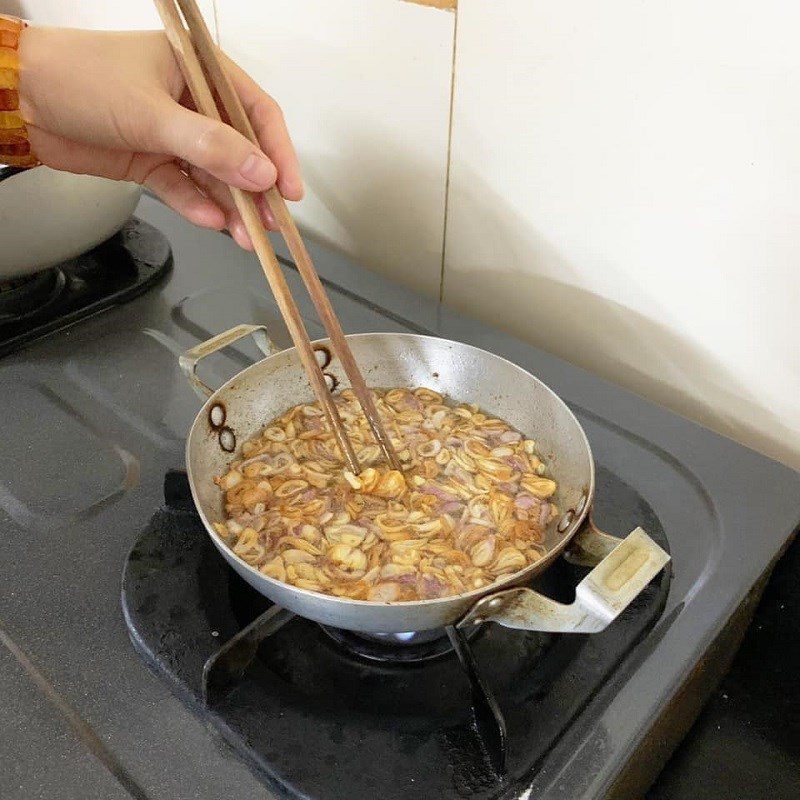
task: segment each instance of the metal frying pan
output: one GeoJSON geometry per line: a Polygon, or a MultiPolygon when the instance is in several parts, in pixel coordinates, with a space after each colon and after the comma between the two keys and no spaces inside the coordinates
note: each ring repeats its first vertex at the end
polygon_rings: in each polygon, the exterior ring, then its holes
{"type": "MultiPolygon", "coordinates": [[[[219,537],[210,523],[223,520],[222,497],[212,478],[225,472],[239,444],[256,435],[265,424],[295,404],[315,400],[294,347],[277,353],[261,325],[240,325],[187,351],[180,359],[181,368],[205,402],[189,432],[186,449],[187,470],[193,498],[207,532],[223,557],[248,583],[279,606],[317,622],[355,631],[397,633],[493,621],[508,627],[537,631],[594,633],[603,629],[636,597],[669,560],[669,556],[639,528],[621,540],[598,531],[589,519],[595,488],[594,461],[583,429],[563,401],[537,378],[501,357],[462,343],[411,334],[377,333],[348,336],[350,347],[369,384],[378,387],[427,386],[447,396],[486,408],[538,443],[539,452],[560,485],[556,500],[563,514],[548,530],[546,555],[533,565],[492,585],[463,594],[430,600],[388,603],[350,600],[298,588],[264,575],[234,554],[219,537]],[[214,392],[195,375],[199,360],[251,334],[267,357],[237,374],[214,392]],[[570,560],[595,567],[579,585],[572,605],[559,604],[525,586],[570,545],[570,560]]],[[[326,361],[324,372],[334,390],[348,385],[344,371],[331,358],[327,339],[314,343],[326,361]]]]}

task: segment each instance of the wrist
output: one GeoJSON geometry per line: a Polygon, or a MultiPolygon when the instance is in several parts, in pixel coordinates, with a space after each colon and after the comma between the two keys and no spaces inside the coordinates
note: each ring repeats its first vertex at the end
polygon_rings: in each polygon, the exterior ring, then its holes
{"type": "Polygon", "coordinates": [[[47,71],[52,59],[47,58],[48,41],[50,29],[32,26],[27,26],[20,38],[19,53],[19,83],[20,111],[26,122],[36,125],[38,116],[38,106],[37,101],[43,96],[43,87],[49,86],[53,88],[54,76],[48,76],[47,71]]]}

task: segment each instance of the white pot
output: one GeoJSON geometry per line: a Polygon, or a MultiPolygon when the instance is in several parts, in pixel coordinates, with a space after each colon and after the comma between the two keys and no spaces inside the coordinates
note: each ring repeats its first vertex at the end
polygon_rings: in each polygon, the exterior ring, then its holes
{"type": "Polygon", "coordinates": [[[20,171],[0,169],[0,280],[35,273],[87,251],[116,233],[131,215],[139,200],[142,189],[136,184],[113,181],[103,178],[56,171],[43,165],[20,171]]]}

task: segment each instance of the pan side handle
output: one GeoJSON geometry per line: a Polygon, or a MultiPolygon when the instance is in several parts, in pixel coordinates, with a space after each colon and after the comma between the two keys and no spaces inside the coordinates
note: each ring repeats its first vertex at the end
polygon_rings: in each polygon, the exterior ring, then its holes
{"type": "Polygon", "coordinates": [[[183,353],[179,358],[179,364],[182,371],[197,394],[204,400],[213,394],[214,390],[202,381],[196,374],[197,366],[202,359],[226,347],[247,336],[252,336],[261,351],[268,356],[278,352],[280,348],[276,347],[268,337],[268,329],[263,325],[240,324],[201,343],[183,353]]]}
{"type": "Polygon", "coordinates": [[[670,560],[670,556],[641,529],[637,528],[625,538],[618,542],[577,586],[575,601],[568,605],[559,603],[533,590],[522,587],[503,591],[483,597],[459,623],[459,627],[487,622],[495,622],[506,627],[541,632],[576,633],[596,633],[604,629],[618,617],[670,560]]]}
{"type": "Polygon", "coordinates": [[[591,510],[577,534],[573,537],[563,555],[564,559],[573,565],[594,568],[619,545],[622,539],[604,532],[595,524],[591,510]]]}

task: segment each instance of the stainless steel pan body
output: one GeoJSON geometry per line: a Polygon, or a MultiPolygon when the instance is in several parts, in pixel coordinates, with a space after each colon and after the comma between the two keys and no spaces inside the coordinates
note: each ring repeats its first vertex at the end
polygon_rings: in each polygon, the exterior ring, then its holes
{"type": "MultiPolygon", "coordinates": [[[[387,604],[343,599],[301,589],[265,576],[235,555],[218,536],[210,523],[223,520],[222,497],[212,479],[225,472],[237,447],[293,404],[315,400],[294,348],[275,353],[262,326],[241,325],[196,347],[181,358],[181,367],[200,394],[208,398],[191,427],[186,446],[187,473],[195,503],[210,537],[223,557],[248,583],[277,604],[304,617],[326,624],[361,632],[409,632],[491,620],[512,627],[540,630],[593,632],[606,626],[668,561],[668,556],[639,528],[623,541],[598,532],[588,521],[595,483],[593,458],[583,429],[563,401],[537,378],[507,360],[466,344],[418,335],[378,333],[348,336],[349,345],[369,385],[376,387],[427,386],[457,400],[477,404],[537,441],[540,453],[560,486],[556,499],[562,514],[548,533],[548,553],[541,561],[497,584],[461,595],[431,600],[387,604]],[[596,568],[579,586],[575,603],[566,607],[523,587],[560,555],[579,532],[573,557],[596,568]],[[268,356],[242,371],[214,392],[199,381],[194,370],[199,359],[251,334],[268,356]]],[[[349,385],[337,361],[330,359],[327,339],[314,344],[328,363],[324,370],[336,391],[349,385]]]]}

